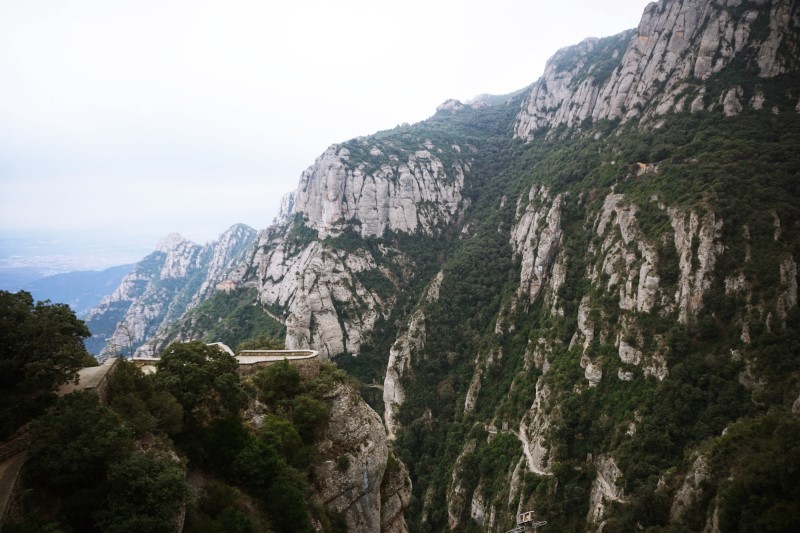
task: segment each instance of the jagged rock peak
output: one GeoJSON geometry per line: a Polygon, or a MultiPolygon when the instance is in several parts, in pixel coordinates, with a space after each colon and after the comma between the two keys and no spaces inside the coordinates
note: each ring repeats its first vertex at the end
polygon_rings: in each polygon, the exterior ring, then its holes
{"type": "Polygon", "coordinates": [[[155,247],[155,251],[167,253],[176,248],[180,245],[185,244],[196,245],[193,242],[185,238],[176,232],[172,232],[158,241],[155,247]]]}
{"type": "Polygon", "coordinates": [[[173,232],[159,241],[154,252],[137,263],[115,291],[90,311],[87,321],[94,336],[93,350],[101,350],[103,340],[111,339],[110,344],[99,353],[102,359],[121,347],[128,351],[147,356],[156,354],[164,343],[159,340],[175,320],[210,296],[220,282],[228,278],[255,241],[257,232],[246,224],[237,223],[223,232],[217,240],[201,246],[173,232]]]}
{"type": "Polygon", "coordinates": [[[456,99],[449,99],[438,106],[437,105],[436,112],[447,111],[454,112],[462,109],[466,106],[462,102],[456,99]]]}
{"type": "Polygon", "coordinates": [[[221,239],[226,236],[231,235],[240,235],[254,233],[257,231],[249,225],[242,223],[236,223],[231,226],[225,231],[222,234],[220,238],[221,239]]]}
{"type": "MultiPolygon", "coordinates": [[[[697,111],[715,109],[717,98],[722,97],[726,114],[738,112],[742,105],[737,98],[741,89],[732,84],[720,94],[705,95],[706,81],[732,63],[736,57],[744,57],[747,67],[764,79],[798,70],[798,61],[800,16],[797,3],[790,0],[661,0],[647,5],[637,29],[602,39],[587,39],[574,46],[559,50],[547,63],[544,74],[532,87],[517,118],[515,133],[517,137],[530,139],[540,131],[558,126],[577,127],[586,121],[647,119],[675,111],[697,111]]],[[[752,98],[753,108],[763,105],[762,98],[752,98]]]]}
{"type": "Polygon", "coordinates": [[[491,106],[507,104],[515,96],[524,91],[522,90],[504,95],[494,95],[486,93],[478,95],[464,102],[456,99],[449,99],[445,101],[436,108],[436,112],[457,112],[467,108],[478,109],[491,106]]]}

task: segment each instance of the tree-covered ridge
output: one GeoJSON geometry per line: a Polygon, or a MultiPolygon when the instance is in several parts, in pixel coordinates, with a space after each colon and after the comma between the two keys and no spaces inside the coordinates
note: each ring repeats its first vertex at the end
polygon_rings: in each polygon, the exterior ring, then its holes
{"type": "Polygon", "coordinates": [[[93,362],[82,343],[90,334],[84,323],[77,319],[69,306],[43,301],[35,302],[29,293],[22,291],[15,293],[0,290],[0,441],[5,439],[31,418],[40,414],[54,400],[56,388],[74,378],[77,370],[93,362]]]}
{"type": "Polygon", "coordinates": [[[49,412],[33,422],[30,458],[23,472],[24,487],[4,531],[175,531],[185,515],[184,531],[293,531],[311,531],[311,520],[325,531],[344,531],[343,516],[326,511],[314,494],[314,467],[321,459],[316,445],[326,432],[331,390],[348,386],[342,373],[324,364],[317,378],[304,380],[288,362],[271,365],[245,381],[239,378],[237,361],[217,348],[196,342],[172,345],[162,354],[156,374],[145,375],[132,363],[120,361],[109,379],[106,405],[90,392],[71,393],[61,398],[49,412]]]}
{"type": "MultiPolygon", "coordinates": [[[[436,254],[415,255],[414,285],[393,285],[399,302],[355,359],[344,354],[337,362],[366,382],[380,382],[385,372],[381,364],[420,300],[423,289],[440,269],[444,275],[439,303],[425,305],[426,348],[405,378],[407,400],[400,414],[406,428],[396,444],[411,468],[415,486],[412,514],[423,520],[412,527],[436,530],[447,523],[448,483],[462,445],[476,436],[474,425],[494,426],[499,419],[518,420],[529,410],[542,369],[530,365],[530,354],[540,339],[548,341],[550,374],[541,382],[559,393],[549,402],[561,427],[549,430],[551,460],[584,470],[569,499],[572,527],[587,527],[587,512],[596,463],[586,462],[586,454],[619,449],[627,489],[632,492],[656,490],[633,480],[670,470],[684,476],[683,452],[709,440],[739,418],[764,414],[766,405],[776,401],[787,413],[797,396],[797,352],[791,349],[781,358],[761,351],[763,335],[774,335],[776,322],[789,333],[796,326],[790,317],[773,322],[786,309],[784,295],[797,282],[788,265],[798,257],[798,119],[787,107],[784,75],[745,88],[746,97],[762,93],[783,111],[747,110],[728,118],[718,111],[666,115],[656,127],[606,121],[525,143],[489,134],[477,140],[466,188],[472,191],[468,215],[435,242],[436,254]],[[681,290],[683,268],[700,269],[699,236],[693,237],[685,253],[676,249],[675,225],[712,215],[719,227],[713,241],[722,245],[701,300],[691,304],[702,310],[681,323],[677,306],[656,302],[654,309],[632,315],[621,312],[619,298],[605,273],[594,284],[586,274],[605,267],[586,254],[603,246],[596,223],[604,201],[613,193],[636,218],[637,235],[657,256],[653,268],[665,296],[681,290]],[[533,186],[546,187],[551,198],[560,197],[565,281],[556,293],[523,306],[513,303],[519,289],[520,257],[509,245],[509,236],[533,186]],[[636,365],[618,360],[618,342],[630,328],[642,339],[623,337],[641,351],[664,354],[668,378],[637,376],[631,383],[615,377],[636,371],[636,365]],[[586,297],[597,338],[584,354],[568,347],[578,328],[579,303],[586,297]],[[580,392],[586,356],[604,367],[602,385],[580,392]],[[673,422],[654,442],[651,434],[625,435],[632,423],[649,425],[648,420],[673,422]],[[463,406],[477,367],[482,367],[476,412],[465,414],[463,406]],[[747,280],[745,292],[730,289],[740,277],[747,280]],[[511,325],[513,332],[498,334],[500,318],[511,325]],[[658,442],[662,451],[643,454],[658,442]],[[641,457],[662,456],[654,465],[641,457]],[[741,340],[745,323],[749,339],[741,340]]],[[[428,237],[387,235],[377,239],[344,238],[347,234],[328,241],[334,250],[391,247],[402,253],[433,243],[428,237]]],[[[414,126],[416,138],[425,139],[442,127],[442,135],[463,136],[462,126],[446,122],[464,111],[441,112],[433,119],[414,126]]],[[[522,448],[511,463],[491,475],[508,483],[522,448]]],[[[656,524],[678,520],[662,507],[647,519],[656,524]]],[[[374,389],[363,389],[374,407],[381,401],[374,389]]],[[[679,487],[659,496],[671,502],[679,487]]],[[[393,288],[377,280],[376,290],[393,288]]],[[[484,487],[486,497],[503,500],[484,487]]]]}
{"type": "MultiPolygon", "coordinates": [[[[705,81],[715,92],[740,83],[742,102],[763,97],[766,104],[727,116],[707,98],[708,110],[670,114],[650,122],[587,121],[578,131],[562,128],[524,143],[504,134],[513,118],[503,107],[443,110],[430,120],[353,141],[368,148],[388,139],[417,151],[427,138],[445,146],[449,137],[474,147],[464,191],[472,201],[464,217],[435,236],[388,233],[372,239],[348,231],[324,241],[332,254],[363,249],[382,259],[388,249],[412,265],[407,276],[384,275],[403,270],[389,260],[364,285],[397,300],[354,359],[345,353],[336,362],[367,383],[380,383],[386,375],[385,359],[419,309],[424,309],[424,351],[413,356],[403,382],[406,400],[399,414],[403,427],[396,445],[414,480],[411,529],[434,532],[454,523],[479,530],[511,526],[517,505],[560,516],[551,522],[557,530],[592,529],[602,520],[622,528],[702,527],[710,516],[735,510],[720,469],[699,487],[682,488],[683,480],[692,476],[693,454],[707,455],[725,429],[752,422],[757,428],[771,407],[780,423],[794,428],[800,358],[795,345],[798,243],[799,123],[794,109],[797,96],[785,74],[753,81],[751,65],[736,61],[705,81]],[[554,252],[561,282],[529,302],[520,302],[520,278],[524,276],[522,245],[511,238],[530,201],[530,209],[558,214],[560,238],[554,252]],[[550,419],[541,435],[548,472],[540,475],[529,464],[527,441],[510,435],[533,423],[533,402],[547,396],[546,405],[536,407],[550,419]],[[606,516],[590,515],[598,506],[596,480],[607,473],[621,489],[620,502],[604,501],[606,516]],[[658,279],[652,302],[629,303],[646,276],[658,279]],[[423,302],[422,293],[438,271],[444,275],[437,302],[423,302]],[[470,504],[497,510],[494,526],[470,516],[470,504]],[[587,375],[602,369],[602,377],[596,386],[587,387],[587,375]],[[629,247],[622,256],[608,255],[608,246],[629,247]],[[482,131],[481,119],[494,116],[498,120],[482,131]],[[480,387],[474,400],[467,399],[476,381],[480,387]],[[459,471],[470,473],[457,483],[450,482],[459,471]],[[628,233],[627,217],[633,217],[633,241],[628,233]],[[674,503],[684,497],[700,498],[690,504],[674,503]],[[585,347],[582,327],[593,331],[585,347]],[[611,217],[601,225],[599,221],[605,209],[611,217]]],[[[380,390],[369,386],[363,394],[377,410],[382,401],[380,390]]],[[[755,514],[771,515],[769,500],[755,514]]],[[[541,235],[545,216],[531,234],[541,235]]],[[[776,530],[791,530],[791,520],[776,530]]]]}
{"type": "Polygon", "coordinates": [[[269,315],[257,300],[257,292],[251,288],[240,287],[229,291],[218,291],[169,326],[159,338],[159,343],[169,343],[184,339],[197,339],[206,342],[221,342],[234,348],[248,340],[261,337],[272,338],[283,338],[285,334],[285,326],[273,318],[276,314],[269,315]]]}
{"type": "MultiPolygon", "coordinates": [[[[746,113],[726,118],[716,114],[676,115],[655,130],[643,131],[632,125],[608,135],[600,124],[595,136],[507,145],[494,191],[488,187],[464,225],[476,228],[456,245],[442,267],[444,277],[438,302],[427,306],[425,352],[412,362],[413,375],[406,377],[406,400],[399,414],[404,426],[396,444],[405,463],[410,465],[415,492],[411,513],[425,518],[411,527],[436,531],[453,521],[483,530],[464,515],[470,508],[454,506],[451,477],[460,454],[461,490],[505,510],[508,528],[518,504],[536,508],[555,530],[589,529],[590,498],[602,457],[612,456],[623,474],[617,481],[626,497],[608,508],[606,527],[619,529],[668,527],[672,522],[702,529],[709,507],[731,514],[744,496],[726,487],[727,465],[704,481],[703,500],[672,510],[681,479],[691,465],[692,454],[704,454],[732,423],[757,424],[767,412],[786,431],[796,431],[798,423],[791,410],[800,390],[800,356],[795,339],[798,329],[796,304],[782,320],[783,295],[797,282],[781,276],[786,261],[799,256],[798,180],[800,164],[797,154],[799,124],[795,116],[746,113]],[[595,268],[592,251],[603,247],[596,224],[606,198],[613,192],[635,207],[641,239],[658,251],[656,270],[665,295],[678,289],[680,271],[668,206],[676,212],[713,213],[721,223],[717,237],[724,245],[696,316],[681,324],[676,306],[657,304],[650,312],[622,313],[618,292],[607,276],[594,284],[586,273],[595,268]],[[521,258],[508,250],[509,234],[532,185],[547,186],[552,197],[562,195],[564,281],[556,294],[545,294],[524,307],[517,301],[521,258]],[[526,473],[514,482],[512,474],[525,464],[521,442],[507,433],[486,433],[486,427],[517,426],[542,388],[548,389],[547,475],[526,473]],[[623,338],[647,354],[663,353],[668,376],[644,376],[636,365],[620,361],[617,344],[625,331],[636,331],[634,338],[623,338]],[[585,350],[575,345],[580,302],[586,299],[595,337],[585,350]],[[599,385],[586,388],[586,358],[603,369],[599,385]],[[473,411],[463,408],[477,371],[480,387],[473,411]],[[745,293],[732,291],[731,282],[741,274],[747,280],[745,293]],[[547,368],[533,364],[533,352],[546,353],[547,368]],[[749,324],[749,339],[741,338],[744,323],[749,324]],[[469,441],[477,443],[473,451],[463,454],[469,441]],[[631,381],[616,377],[633,374],[631,381]]],[[[748,502],[756,516],[783,516],[774,530],[789,531],[798,524],[780,498],[748,502]]],[[[750,485],[767,481],[750,470],[750,485]]],[[[782,490],[793,493],[797,484],[782,484],[782,490]]],[[[789,454],[787,468],[797,468],[789,454]]]]}

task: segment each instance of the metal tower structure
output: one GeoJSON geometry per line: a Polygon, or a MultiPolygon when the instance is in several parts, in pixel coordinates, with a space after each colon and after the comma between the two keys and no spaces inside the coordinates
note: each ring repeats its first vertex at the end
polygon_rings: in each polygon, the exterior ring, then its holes
{"type": "Polygon", "coordinates": [[[518,533],[535,532],[540,527],[546,524],[548,521],[543,521],[535,520],[533,511],[529,511],[517,515],[517,525],[506,533],[518,533]]]}

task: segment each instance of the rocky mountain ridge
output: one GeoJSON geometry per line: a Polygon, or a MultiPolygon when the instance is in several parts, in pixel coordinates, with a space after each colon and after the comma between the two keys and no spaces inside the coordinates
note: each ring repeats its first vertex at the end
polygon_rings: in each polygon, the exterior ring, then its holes
{"type": "Polygon", "coordinates": [[[557,530],[601,531],[668,528],[708,532],[733,530],[739,522],[761,531],[772,518],[789,532],[798,523],[785,512],[800,488],[782,474],[786,464],[800,465],[796,447],[780,452],[800,432],[796,418],[800,410],[800,316],[797,305],[797,259],[800,253],[797,177],[800,173],[800,92],[794,82],[798,73],[798,3],[778,0],[663,0],[648,5],[638,29],[559,51],[528,91],[466,104],[448,100],[430,120],[331,146],[302,177],[274,225],[263,232],[227,278],[255,293],[261,306],[285,323],[287,348],[315,348],[369,385],[362,392],[375,408],[383,408],[386,430],[414,485],[406,517],[412,530],[508,531],[517,512],[533,510],[557,530]],[[745,497],[757,485],[767,496],[755,503],[745,497]]]}
{"type": "Polygon", "coordinates": [[[256,234],[255,230],[243,224],[236,224],[223,233],[217,241],[201,246],[173,233],[158,241],[154,252],[135,265],[115,291],[89,312],[86,321],[93,335],[86,343],[102,360],[113,353],[152,356],[152,347],[142,346],[146,341],[165,331],[169,325],[208,297],[241,260],[246,250],[251,247],[256,234]]]}
{"type": "Polygon", "coordinates": [[[635,119],[652,123],[659,117],[671,112],[712,110],[720,107],[726,115],[738,114],[744,107],[759,108],[765,105],[765,95],[756,87],[745,88],[732,82],[716,88],[707,84],[712,77],[739,60],[757,78],[770,78],[797,71],[800,48],[796,30],[800,23],[796,7],[792,1],[750,2],[743,0],[711,1],[684,0],[673,2],[653,2],[647,6],[637,29],[604,39],[588,39],[575,46],[560,50],[549,60],[542,78],[533,85],[516,120],[515,135],[528,140],[541,131],[563,126],[574,128],[603,119],[625,121],[635,119]]]}

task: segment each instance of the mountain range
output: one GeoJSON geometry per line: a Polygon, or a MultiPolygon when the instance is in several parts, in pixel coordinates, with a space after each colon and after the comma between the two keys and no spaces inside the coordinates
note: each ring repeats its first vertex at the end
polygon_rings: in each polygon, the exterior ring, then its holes
{"type": "Polygon", "coordinates": [[[603,39],[592,38],[556,52],[537,81],[514,94],[444,102],[430,119],[332,145],[301,175],[274,225],[260,232],[238,225],[204,248],[172,235],[128,274],[114,293],[89,313],[88,322],[103,353],[156,354],[174,340],[199,339],[234,343],[259,333],[283,336],[287,348],[313,348],[362,381],[364,398],[380,413],[395,452],[407,467],[414,489],[404,516],[411,531],[508,531],[522,512],[531,511],[553,531],[791,531],[800,526],[800,317],[796,260],[800,255],[800,15],[798,2],[783,0],[659,0],[648,5],[637,28],[603,39]]]}
{"type": "Polygon", "coordinates": [[[99,271],[78,271],[56,274],[44,277],[26,283],[20,288],[31,293],[36,300],[48,300],[68,304],[80,318],[90,310],[99,304],[102,299],[113,291],[132,268],[132,264],[112,267],[99,271]]]}

